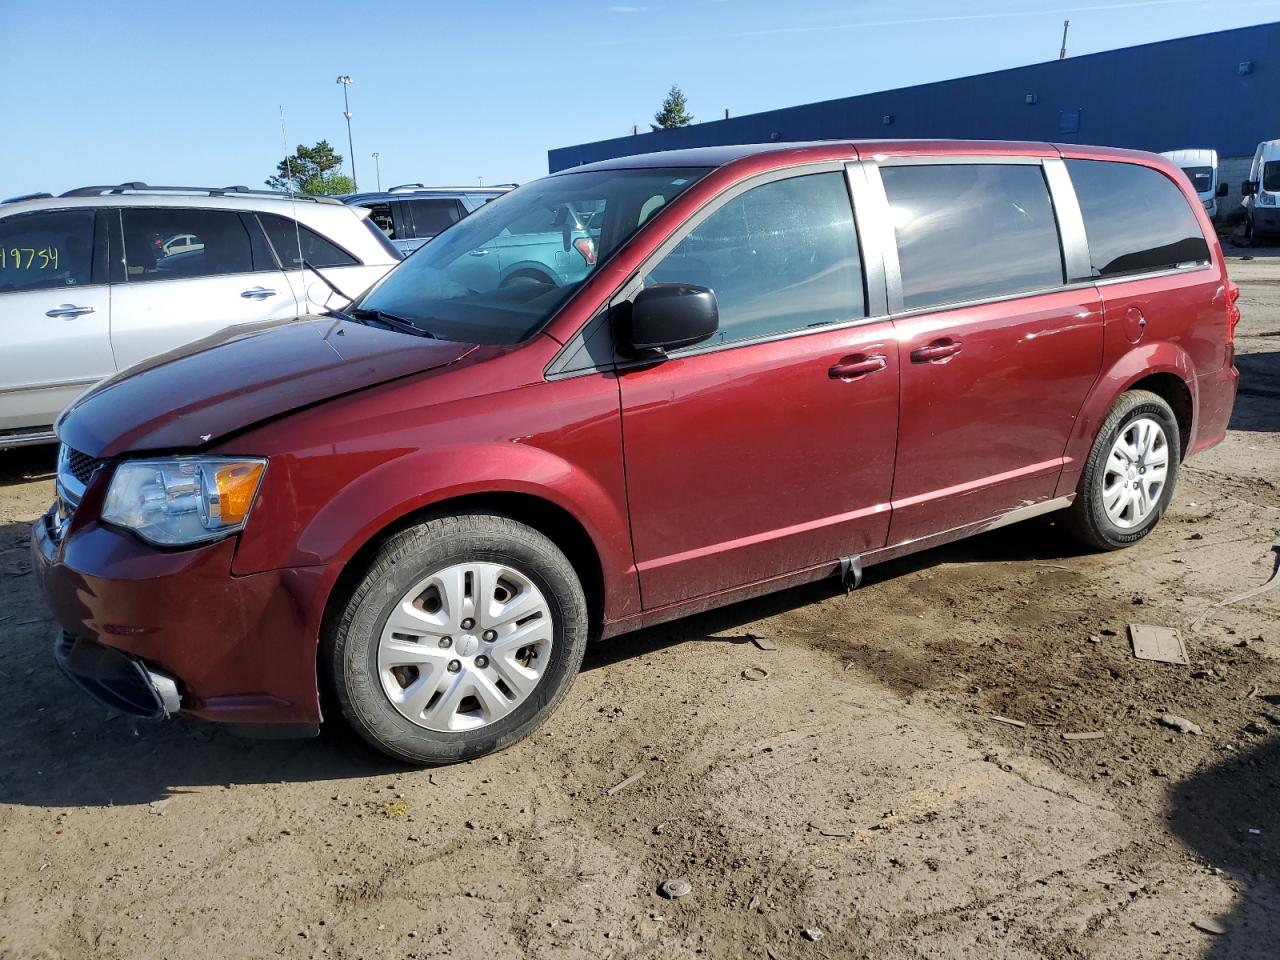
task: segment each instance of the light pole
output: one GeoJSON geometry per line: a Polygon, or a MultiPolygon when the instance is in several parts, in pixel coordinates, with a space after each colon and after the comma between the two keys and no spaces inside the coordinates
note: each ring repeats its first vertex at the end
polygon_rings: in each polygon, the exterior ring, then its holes
{"type": "Polygon", "coordinates": [[[353,80],[349,75],[339,75],[335,81],[343,87],[344,101],[344,114],[348,129],[349,151],[353,185],[353,190],[358,190],[358,184],[356,172],[355,155],[353,143],[351,123],[352,115],[349,108],[348,89],[353,80]]]}
{"type": "Polygon", "coordinates": [[[375,161],[377,188],[377,192],[381,192],[380,165],[380,152],[373,152],[372,156],[375,161]]]}

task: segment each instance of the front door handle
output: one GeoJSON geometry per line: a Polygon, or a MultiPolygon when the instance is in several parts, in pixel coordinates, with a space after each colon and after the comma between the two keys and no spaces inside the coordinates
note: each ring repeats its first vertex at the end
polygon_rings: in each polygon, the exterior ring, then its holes
{"type": "Polygon", "coordinates": [[[489,255],[491,251],[488,249],[477,249],[469,252],[470,257],[483,257],[489,255]]]}
{"type": "Polygon", "coordinates": [[[277,295],[277,291],[259,286],[242,292],[241,297],[246,299],[261,300],[277,295]]]}
{"type": "Polygon", "coordinates": [[[829,378],[834,379],[839,379],[847,382],[867,375],[885,369],[887,364],[886,356],[880,355],[869,356],[861,354],[856,354],[845,357],[829,368],[829,378]]]}
{"type": "Polygon", "coordinates": [[[57,307],[46,312],[46,317],[69,319],[93,313],[97,310],[92,306],[81,306],[70,304],[62,304],[57,307]]]}
{"type": "Polygon", "coordinates": [[[944,361],[958,354],[962,348],[961,342],[943,338],[932,342],[927,345],[911,350],[910,357],[912,363],[927,363],[944,361]]]}

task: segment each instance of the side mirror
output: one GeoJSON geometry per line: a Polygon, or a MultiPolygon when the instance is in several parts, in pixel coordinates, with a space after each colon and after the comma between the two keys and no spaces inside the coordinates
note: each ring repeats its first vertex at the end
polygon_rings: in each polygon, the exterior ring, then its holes
{"type": "Polygon", "coordinates": [[[666,351],[699,343],[711,337],[718,329],[718,306],[714,292],[708,288],[689,284],[666,283],[653,285],[642,290],[631,303],[629,323],[622,338],[629,356],[663,355],[666,351]]]}
{"type": "Polygon", "coordinates": [[[1242,182],[1241,187],[1242,196],[1247,197],[1255,195],[1257,191],[1257,181],[1247,180],[1242,182]]]}
{"type": "Polygon", "coordinates": [[[1229,192],[1229,186],[1224,182],[1218,184],[1215,194],[1216,198],[1223,198],[1228,196],[1229,192]]]}

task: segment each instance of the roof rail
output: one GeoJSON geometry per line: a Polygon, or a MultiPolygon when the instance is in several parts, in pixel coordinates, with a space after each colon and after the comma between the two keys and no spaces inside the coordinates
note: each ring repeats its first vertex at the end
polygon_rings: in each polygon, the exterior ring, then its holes
{"type": "Polygon", "coordinates": [[[341,204],[338,200],[329,197],[303,194],[290,194],[286,192],[250,188],[244,185],[235,185],[223,187],[173,186],[149,185],[143,182],[135,181],[112,185],[94,185],[77,188],[63,193],[61,197],[85,197],[133,193],[138,194],[194,194],[218,197],[230,195],[241,196],[256,196],[324,203],[341,204]]]}
{"type": "Polygon", "coordinates": [[[430,186],[420,183],[408,183],[390,187],[387,193],[435,192],[462,193],[479,193],[511,190],[517,187],[517,183],[507,183],[478,186],[430,186]]]}
{"type": "Polygon", "coordinates": [[[6,204],[29,200],[52,198],[53,194],[46,192],[35,192],[27,194],[11,197],[4,199],[0,203],[6,204]]]}

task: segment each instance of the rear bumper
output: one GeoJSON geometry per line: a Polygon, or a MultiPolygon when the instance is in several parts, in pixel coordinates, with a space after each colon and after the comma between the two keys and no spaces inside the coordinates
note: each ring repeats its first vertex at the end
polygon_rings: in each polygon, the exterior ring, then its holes
{"type": "Polygon", "coordinates": [[[1198,406],[1187,456],[1191,456],[1221,442],[1225,437],[1235,402],[1239,376],[1237,368],[1232,364],[1215,373],[1197,379],[1198,406]]]}
{"type": "Polygon", "coordinates": [[[62,540],[56,540],[47,514],[32,528],[32,564],[56,621],[71,641],[59,643],[54,653],[66,674],[100,700],[136,716],[162,716],[176,709],[208,720],[244,724],[314,724],[320,721],[316,669],[316,650],[323,600],[321,567],[269,571],[249,576],[233,576],[230,567],[236,543],[228,540],[188,550],[165,551],[146,546],[129,534],[74,516],[62,540]],[[166,681],[171,681],[179,702],[165,701],[166,681]]]}

